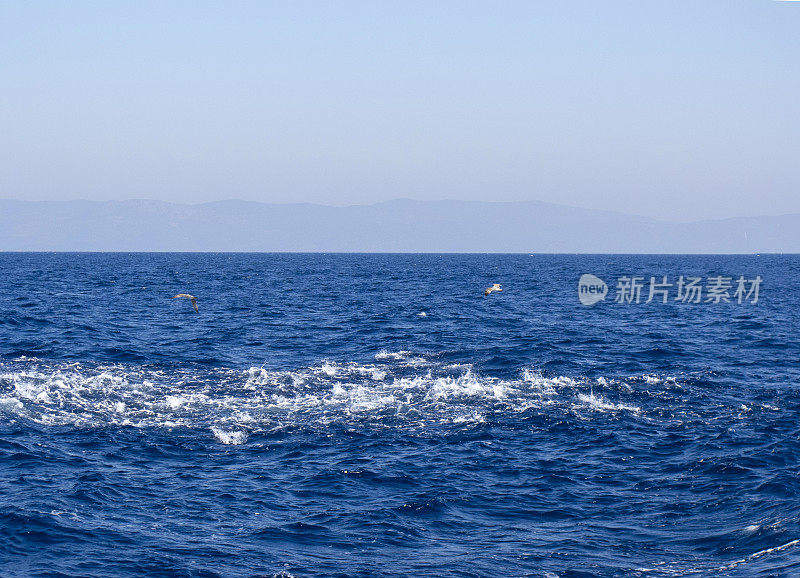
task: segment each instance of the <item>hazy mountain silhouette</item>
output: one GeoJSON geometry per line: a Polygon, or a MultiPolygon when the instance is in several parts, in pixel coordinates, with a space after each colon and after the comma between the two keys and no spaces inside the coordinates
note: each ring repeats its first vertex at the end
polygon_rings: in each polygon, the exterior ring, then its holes
{"type": "Polygon", "coordinates": [[[39,202],[0,200],[0,250],[31,251],[310,251],[353,252],[555,252],[584,253],[717,253],[800,252],[800,215],[752,217],[677,223],[611,212],[583,209],[542,202],[491,202],[398,200],[362,206],[335,207],[311,204],[269,204],[240,201],[224,201],[193,205],[144,200],[98,202],[90,201],[53,201],[39,202]]]}

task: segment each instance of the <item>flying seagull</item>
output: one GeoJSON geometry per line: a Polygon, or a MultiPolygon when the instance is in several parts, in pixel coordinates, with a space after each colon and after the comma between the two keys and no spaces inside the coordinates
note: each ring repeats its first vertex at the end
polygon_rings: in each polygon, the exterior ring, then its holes
{"type": "Polygon", "coordinates": [[[194,309],[198,314],[199,312],[196,297],[193,296],[189,294],[179,294],[172,298],[185,298],[191,301],[191,303],[194,309]]]}
{"type": "Polygon", "coordinates": [[[490,287],[485,290],[484,295],[487,296],[496,291],[502,292],[503,291],[500,284],[495,283],[492,287],[490,287]]]}

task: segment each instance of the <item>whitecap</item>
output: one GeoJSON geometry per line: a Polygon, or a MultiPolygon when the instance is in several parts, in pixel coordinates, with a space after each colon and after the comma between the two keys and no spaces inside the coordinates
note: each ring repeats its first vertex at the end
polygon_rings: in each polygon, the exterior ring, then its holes
{"type": "Polygon", "coordinates": [[[412,353],[407,351],[390,352],[383,350],[377,354],[373,357],[377,360],[403,360],[412,353]]]}
{"type": "Polygon", "coordinates": [[[624,379],[592,379],[569,376],[548,376],[533,368],[524,368],[517,377],[501,378],[479,374],[470,363],[456,364],[429,360],[406,351],[383,352],[371,363],[327,361],[291,370],[272,370],[262,367],[161,370],[121,364],[88,364],[33,361],[0,364],[0,409],[44,425],[72,425],[79,428],[108,426],[218,429],[229,434],[298,426],[317,428],[336,423],[385,424],[394,419],[399,427],[426,427],[434,423],[445,424],[475,422],[494,412],[516,413],[542,410],[585,415],[587,409],[602,412],[628,411],[638,413],[640,408],[628,403],[614,403],[594,393],[587,395],[580,392],[604,384],[621,392],[624,379]]]}
{"type": "Polygon", "coordinates": [[[638,413],[642,410],[639,407],[622,404],[615,404],[608,401],[591,393],[590,395],[582,394],[578,394],[578,400],[582,402],[584,405],[595,411],[604,412],[629,411],[634,413],[638,413]]]}
{"type": "Polygon", "coordinates": [[[232,430],[230,431],[224,430],[218,427],[212,427],[211,430],[217,440],[226,445],[240,445],[246,442],[248,438],[247,432],[242,431],[232,430]]]}

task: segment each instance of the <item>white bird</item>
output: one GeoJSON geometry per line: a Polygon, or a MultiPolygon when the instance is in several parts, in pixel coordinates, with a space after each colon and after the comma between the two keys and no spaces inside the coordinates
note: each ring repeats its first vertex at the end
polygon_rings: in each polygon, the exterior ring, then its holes
{"type": "Polygon", "coordinates": [[[193,296],[189,294],[179,294],[175,296],[174,295],[173,299],[178,298],[185,298],[191,301],[191,303],[194,309],[198,314],[199,312],[196,297],[193,296]]]}
{"type": "Polygon", "coordinates": [[[490,287],[485,290],[484,295],[487,296],[496,291],[502,292],[503,291],[500,284],[495,283],[492,287],[490,287]]]}

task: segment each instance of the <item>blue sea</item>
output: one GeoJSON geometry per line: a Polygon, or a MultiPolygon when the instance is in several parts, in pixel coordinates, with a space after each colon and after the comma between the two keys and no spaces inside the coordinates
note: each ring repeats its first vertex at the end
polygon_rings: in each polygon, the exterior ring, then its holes
{"type": "Polygon", "coordinates": [[[744,256],[516,255],[0,253],[0,577],[165,576],[788,576],[800,573],[800,256],[744,256]],[[609,285],[606,298],[588,307],[579,300],[578,279],[590,273],[609,285]],[[701,279],[700,302],[678,299],[680,277],[701,279]],[[617,301],[621,279],[641,278],[641,298],[617,301]],[[651,278],[668,288],[648,302],[651,278]],[[198,314],[186,299],[172,299],[179,292],[197,296],[198,314]],[[485,297],[483,290],[496,282],[504,289],[485,297]],[[736,291],[741,277],[750,295],[736,291]]]}

